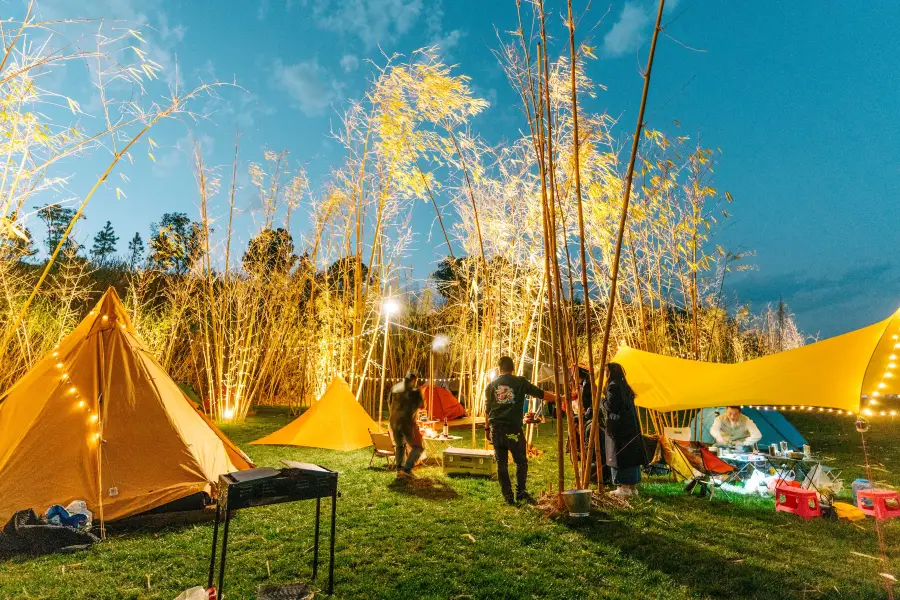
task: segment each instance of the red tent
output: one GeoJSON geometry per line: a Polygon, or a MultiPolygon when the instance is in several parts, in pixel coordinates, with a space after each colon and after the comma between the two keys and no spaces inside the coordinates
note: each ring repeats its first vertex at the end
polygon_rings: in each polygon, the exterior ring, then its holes
{"type": "Polygon", "coordinates": [[[463,407],[450,391],[444,388],[428,385],[420,387],[425,401],[425,407],[430,419],[443,421],[446,417],[448,421],[464,417],[466,413],[463,407]]]}

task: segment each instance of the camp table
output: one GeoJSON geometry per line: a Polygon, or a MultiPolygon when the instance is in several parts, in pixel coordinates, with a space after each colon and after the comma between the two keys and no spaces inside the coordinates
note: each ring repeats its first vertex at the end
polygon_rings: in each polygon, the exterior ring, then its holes
{"type": "Polygon", "coordinates": [[[446,436],[441,436],[427,437],[423,436],[423,443],[427,457],[434,457],[443,469],[444,464],[443,459],[443,449],[446,444],[448,447],[450,442],[461,440],[462,436],[451,435],[446,436]]]}
{"type": "Polygon", "coordinates": [[[755,469],[765,468],[766,462],[766,457],[760,453],[750,452],[738,452],[721,450],[718,455],[721,460],[735,467],[737,471],[735,474],[735,478],[743,481],[751,467],[755,469]]]}
{"type": "Polygon", "coordinates": [[[812,456],[807,457],[802,455],[798,457],[762,454],[769,466],[779,477],[776,485],[781,485],[786,481],[787,473],[793,471],[795,474],[795,480],[799,480],[803,486],[809,479],[808,487],[810,487],[821,495],[823,495],[809,475],[814,472],[816,467],[822,464],[822,459],[812,456]],[[797,476],[802,474],[802,478],[797,476]]]}

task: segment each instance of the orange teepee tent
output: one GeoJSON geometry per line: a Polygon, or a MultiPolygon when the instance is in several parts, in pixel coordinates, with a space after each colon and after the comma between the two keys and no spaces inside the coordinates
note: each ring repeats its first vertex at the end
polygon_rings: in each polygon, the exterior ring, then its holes
{"type": "Polygon", "coordinates": [[[262,445],[291,445],[347,451],[371,446],[369,430],[378,431],[378,426],[365,410],[356,400],[348,384],[340,376],[335,376],[322,396],[302,415],[281,429],[263,438],[250,443],[262,445]]]}
{"type": "Polygon", "coordinates": [[[96,518],[107,521],[138,514],[198,492],[211,493],[220,474],[253,467],[248,458],[205,418],[139,341],[115,289],[110,287],[84,320],[0,398],[0,522],[5,522],[14,512],[30,508],[41,514],[54,504],[66,505],[75,500],[84,500],[96,518]]]}
{"type": "Polygon", "coordinates": [[[425,405],[429,418],[441,421],[447,419],[448,421],[460,418],[465,416],[466,412],[462,406],[449,390],[439,387],[431,385],[424,385],[421,389],[425,405]]]}

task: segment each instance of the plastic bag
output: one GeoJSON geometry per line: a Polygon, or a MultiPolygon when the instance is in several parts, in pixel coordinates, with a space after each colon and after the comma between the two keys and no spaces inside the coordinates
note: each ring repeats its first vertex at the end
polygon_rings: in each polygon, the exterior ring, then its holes
{"type": "Polygon", "coordinates": [[[81,500],[76,500],[65,507],[66,511],[71,515],[80,514],[85,516],[86,520],[79,525],[79,528],[89,530],[92,525],[92,512],[88,509],[85,501],[81,500]]]}
{"type": "Polygon", "coordinates": [[[186,590],[174,599],[177,600],[206,600],[209,598],[207,590],[203,586],[198,586],[186,590]]]}

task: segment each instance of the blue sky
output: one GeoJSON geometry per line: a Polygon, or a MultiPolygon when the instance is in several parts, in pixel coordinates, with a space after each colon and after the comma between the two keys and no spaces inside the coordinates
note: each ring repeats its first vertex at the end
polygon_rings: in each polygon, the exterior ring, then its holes
{"type": "MultiPolygon", "coordinates": [[[[732,249],[755,250],[754,271],[732,277],[729,288],[757,309],[784,296],[805,332],[829,336],[882,319],[900,305],[900,268],[896,230],[900,217],[900,123],[895,115],[900,95],[900,75],[895,62],[900,53],[900,42],[892,29],[900,19],[900,3],[890,0],[868,2],[865,11],[849,2],[781,3],[763,8],[758,3],[670,0],[658,49],[647,113],[648,126],[700,138],[705,146],[722,149],[715,185],[735,196],[731,217],[714,240],[732,249]]],[[[88,208],[80,237],[89,238],[109,218],[120,236],[120,251],[136,230],[146,239],[150,223],[169,210],[196,214],[196,193],[187,153],[189,134],[203,141],[211,163],[230,165],[235,126],[240,126],[242,159],[260,161],[263,149],[289,150],[293,160],[306,164],[315,185],[339,159],[338,147],[327,138],[343,101],[361,96],[371,71],[364,59],[439,43],[449,60],[471,77],[474,90],[493,104],[475,123],[475,130],[493,142],[514,135],[523,122],[518,105],[490,49],[497,46],[496,34],[515,27],[514,0],[249,0],[228,2],[207,0],[86,0],[77,7],[63,0],[45,0],[43,8],[54,16],[103,17],[146,23],[156,29],[148,39],[155,58],[189,85],[203,77],[237,81],[248,93],[228,89],[210,124],[168,124],[152,135],[160,145],[156,164],[141,160],[128,168],[127,198],[118,199],[111,185],[88,208]]],[[[650,0],[595,2],[581,20],[579,37],[590,36],[599,56],[588,68],[593,80],[606,86],[591,107],[620,118],[617,134],[624,140],[633,128],[642,83],[638,67],[645,61],[656,5],[650,0]]],[[[425,277],[437,259],[438,237],[429,236],[433,208],[421,205],[413,221],[421,228],[410,261],[417,277],[425,277]]],[[[563,50],[562,1],[546,0],[558,49],[563,50]]],[[[246,241],[254,230],[253,202],[248,191],[242,199],[241,233],[246,241]]],[[[84,194],[79,185],[87,174],[80,172],[73,179],[72,194],[84,194]]],[[[295,230],[303,229],[303,214],[296,215],[295,230]]],[[[576,11],[584,11],[586,2],[575,1],[576,11]]]]}

